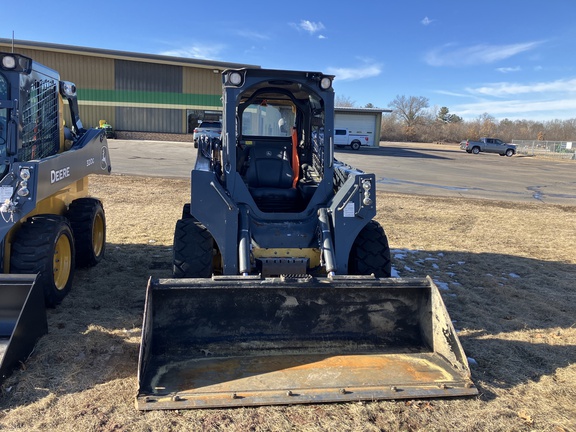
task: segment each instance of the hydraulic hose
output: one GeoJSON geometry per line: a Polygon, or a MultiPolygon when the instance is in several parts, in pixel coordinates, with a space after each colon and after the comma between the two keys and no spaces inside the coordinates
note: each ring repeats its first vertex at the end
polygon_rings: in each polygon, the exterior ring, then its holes
{"type": "Polygon", "coordinates": [[[318,212],[318,217],[320,225],[321,230],[322,242],[322,253],[323,259],[325,263],[326,270],[329,275],[335,275],[336,270],[332,237],[328,220],[328,214],[326,208],[321,208],[318,212]]]}

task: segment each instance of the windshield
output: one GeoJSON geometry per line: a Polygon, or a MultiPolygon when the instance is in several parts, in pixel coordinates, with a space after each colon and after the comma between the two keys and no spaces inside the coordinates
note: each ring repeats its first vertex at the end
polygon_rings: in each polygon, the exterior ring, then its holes
{"type": "Polygon", "coordinates": [[[263,100],[260,104],[250,104],[243,112],[242,125],[242,135],[281,137],[290,136],[292,128],[295,123],[295,107],[291,102],[263,100]]]}
{"type": "Polygon", "coordinates": [[[221,122],[215,122],[207,121],[203,121],[200,125],[201,128],[222,128],[222,126],[221,122]]]}
{"type": "MultiPolygon", "coordinates": [[[[0,157],[4,157],[6,153],[7,129],[7,122],[8,110],[5,108],[0,108],[0,157]]],[[[0,73],[0,101],[8,101],[8,84],[5,78],[0,73]]]]}

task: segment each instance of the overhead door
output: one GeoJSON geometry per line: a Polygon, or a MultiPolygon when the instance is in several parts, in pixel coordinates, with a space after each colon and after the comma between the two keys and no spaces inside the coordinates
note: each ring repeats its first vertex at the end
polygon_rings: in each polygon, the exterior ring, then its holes
{"type": "Polygon", "coordinates": [[[367,134],[370,138],[368,142],[368,146],[374,146],[374,139],[376,127],[376,115],[372,114],[361,114],[339,113],[335,113],[335,128],[345,128],[349,130],[350,134],[367,134]]]}

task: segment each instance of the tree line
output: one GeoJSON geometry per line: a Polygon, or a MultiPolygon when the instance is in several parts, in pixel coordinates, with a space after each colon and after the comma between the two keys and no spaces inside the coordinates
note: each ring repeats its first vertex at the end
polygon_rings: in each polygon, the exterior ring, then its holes
{"type": "MultiPolygon", "coordinates": [[[[451,113],[447,107],[430,107],[428,98],[422,97],[398,95],[389,105],[393,113],[383,115],[380,140],[387,141],[435,142],[459,142],[466,139],[475,140],[481,137],[496,137],[508,142],[514,140],[576,141],[576,118],[565,120],[551,120],[547,121],[496,119],[487,113],[482,114],[477,119],[465,120],[457,115],[451,113]]],[[[346,97],[336,97],[336,106],[346,106],[351,107],[355,104],[346,97]]],[[[365,108],[373,108],[373,104],[368,104],[365,108]]]]}

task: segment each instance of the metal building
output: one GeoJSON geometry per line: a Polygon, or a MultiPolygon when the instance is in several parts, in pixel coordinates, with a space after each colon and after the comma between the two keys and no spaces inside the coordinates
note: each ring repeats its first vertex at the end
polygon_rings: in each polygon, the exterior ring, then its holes
{"type": "MultiPolygon", "coordinates": [[[[101,119],[105,120],[122,133],[121,137],[156,137],[173,139],[179,137],[185,140],[191,140],[191,133],[201,120],[218,120],[221,116],[221,72],[228,68],[257,67],[261,66],[120,51],[0,38],[0,51],[8,52],[15,51],[58,71],[62,80],[74,82],[78,88],[78,96],[83,124],[87,127],[97,127],[101,119]]],[[[390,110],[362,108],[347,108],[335,107],[335,125],[374,136],[373,145],[378,146],[381,129],[382,113],[390,110]]]]}
{"type": "Polygon", "coordinates": [[[0,38],[0,51],[9,52],[13,50],[58,71],[62,80],[73,81],[77,86],[82,119],[85,126],[94,127],[104,118],[118,130],[128,131],[181,134],[191,133],[199,120],[218,117],[221,110],[221,71],[228,68],[259,67],[252,65],[210,61],[91,48],[7,39],[0,38]]]}

